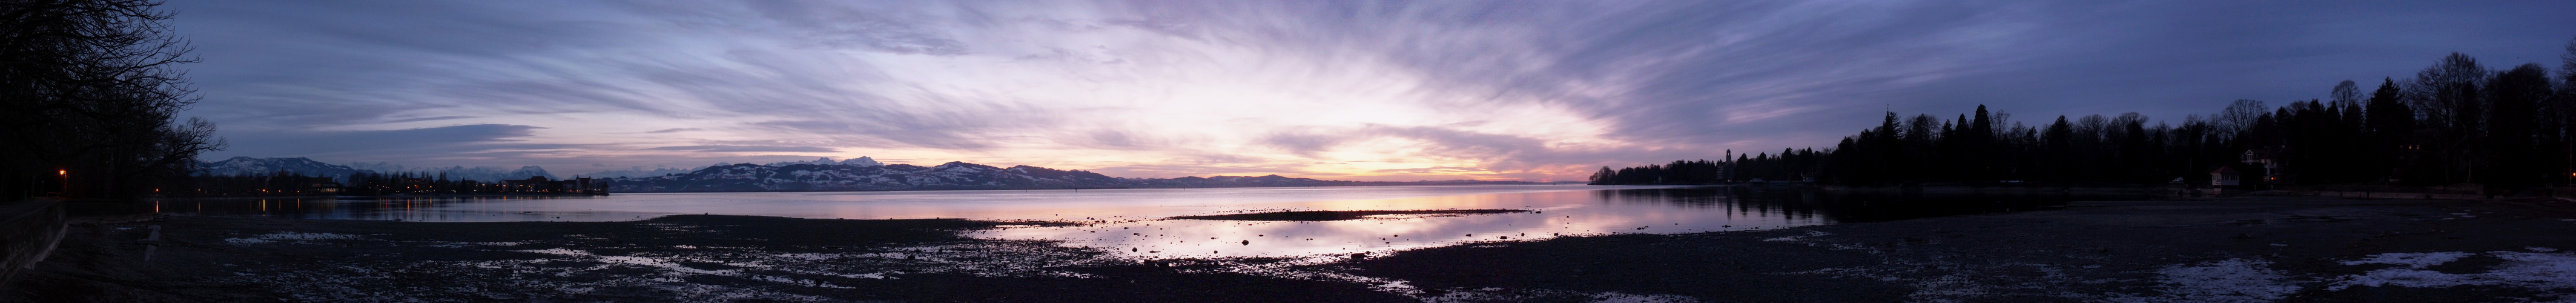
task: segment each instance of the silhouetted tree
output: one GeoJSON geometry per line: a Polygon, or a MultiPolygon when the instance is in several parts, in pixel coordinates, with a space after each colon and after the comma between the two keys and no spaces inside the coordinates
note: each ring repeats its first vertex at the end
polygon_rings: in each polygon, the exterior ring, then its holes
{"type": "Polygon", "coordinates": [[[160,183],[175,180],[193,168],[196,153],[222,148],[222,142],[212,136],[214,125],[201,119],[177,120],[174,116],[197,100],[178,65],[195,61],[185,55],[191,48],[169,31],[167,12],[156,10],[157,1],[117,0],[33,0],[0,2],[0,198],[16,199],[62,189],[65,196],[124,198],[150,192],[160,183]]]}
{"type": "MultiPolygon", "coordinates": [[[[2299,184],[2395,183],[2425,185],[2476,182],[2508,189],[2565,181],[2576,169],[2576,74],[2561,70],[2558,79],[2537,63],[2491,73],[2469,56],[2452,52],[2404,83],[2388,77],[2365,98],[2354,81],[2336,82],[2327,99],[2291,100],[2276,108],[2257,100],[2235,100],[2212,116],[2186,115],[2179,125],[2153,121],[2143,114],[2061,116],[2040,126],[2006,125],[2005,117],[1982,106],[1947,120],[1932,114],[1883,113],[1881,124],[1840,139],[1831,149],[1785,149],[1778,153],[1727,154],[1717,162],[1685,161],[1612,170],[1606,167],[1594,178],[1598,184],[1692,184],[1727,181],[1816,179],[1822,182],[1858,185],[1883,185],[1908,182],[1984,182],[1997,181],[2138,183],[2177,180],[2204,182],[2212,169],[2228,165],[2250,174],[2271,173],[2242,163],[2249,154],[2271,159],[2286,174],[2268,182],[2299,184]]],[[[2576,41],[2571,41],[2562,64],[2576,71],[2576,41]]]]}
{"type": "Polygon", "coordinates": [[[2521,65],[2495,75],[2486,85],[2490,112],[2486,114],[2488,127],[2482,149],[2487,157],[2488,175],[2477,182],[2493,185],[2516,188],[2534,186],[2554,175],[2536,165],[2544,163],[2535,152],[2539,149],[2536,130],[2540,119],[2539,108],[2542,103],[2555,95],[2547,71],[2537,63],[2521,65]]]}

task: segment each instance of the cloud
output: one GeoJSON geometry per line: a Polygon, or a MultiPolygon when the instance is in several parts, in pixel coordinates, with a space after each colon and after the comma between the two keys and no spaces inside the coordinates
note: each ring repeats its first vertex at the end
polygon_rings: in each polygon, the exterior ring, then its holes
{"type": "Polygon", "coordinates": [[[652,150],[707,152],[816,152],[821,153],[836,152],[835,149],[823,147],[797,146],[733,146],[711,145],[702,145],[700,146],[670,146],[646,148],[652,150]]]}
{"type": "Polygon", "coordinates": [[[2355,3],[1902,1],[1890,2],[1127,2],[1123,1],[651,2],[306,2],[169,3],[206,62],[187,66],[207,100],[189,113],[223,124],[241,156],[327,155],[381,161],[436,158],[454,165],[506,166],[537,162],[649,166],[777,157],[731,153],[806,153],[843,158],[870,155],[936,162],[983,159],[1051,167],[1142,174],[1203,173],[1417,177],[1578,178],[1595,168],[1713,157],[1727,149],[1758,151],[1825,145],[1875,123],[1883,110],[1948,117],[1983,105],[2033,118],[2131,111],[2167,118],[2212,111],[2234,99],[2281,100],[2319,98],[2338,80],[2407,75],[2443,54],[2458,50],[2496,62],[2546,61],[2560,49],[2576,22],[2550,13],[2576,10],[2576,3],[2355,3]]]}
{"type": "Polygon", "coordinates": [[[447,120],[462,119],[475,118],[470,116],[439,116],[437,117],[431,117],[409,118],[385,121],[384,123],[391,124],[397,123],[416,122],[426,121],[447,120]]]}
{"type": "Polygon", "coordinates": [[[1287,151],[1292,154],[1303,156],[1314,156],[1318,153],[1333,148],[1353,139],[1352,134],[1344,133],[1327,133],[1314,131],[1306,128],[1293,130],[1273,132],[1261,137],[1259,141],[1269,146],[1287,151]]]}
{"type": "Polygon", "coordinates": [[[219,133],[231,142],[231,149],[212,154],[220,158],[232,155],[263,157],[309,157],[357,162],[410,161],[483,157],[522,157],[569,149],[587,148],[581,145],[527,141],[542,127],[502,124],[472,124],[438,127],[386,130],[315,131],[274,131],[244,132],[228,130],[219,133]]]}

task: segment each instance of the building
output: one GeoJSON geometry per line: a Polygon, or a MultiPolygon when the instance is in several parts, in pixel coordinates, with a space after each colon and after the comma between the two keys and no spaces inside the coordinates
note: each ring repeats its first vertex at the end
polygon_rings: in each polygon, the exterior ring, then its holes
{"type": "Polygon", "coordinates": [[[2227,166],[2222,166],[2211,172],[2211,186],[2235,186],[2242,185],[2239,172],[2231,167],[2227,166]]]}
{"type": "Polygon", "coordinates": [[[590,194],[604,194],[606,188],[591,178],[584,177],[564,180],[552,180],[543,176],[534,176],[523,180],[503,180],[500,185],[502,192],[511,193],[567,193],[590,194]]]}
{"type": "Polygon", "coordinates": [[[304,189],[321,193],[338,193],[342,192],[344,186],[335,179],[330,177],[307,177],[303,183],[304,189]]]}
{"type": "Polygon", "coordinates": [[[2282,153],[2278,147],[2267,149],[2255,149],[2247,150],[2241,157],[2241,162],[2258,167],[2260,171],[2259,177],[2255,180],[2265,184],[2287,184],[2291,178],[2284,168],[2284,163],[2280,159],[2282,153]]]}

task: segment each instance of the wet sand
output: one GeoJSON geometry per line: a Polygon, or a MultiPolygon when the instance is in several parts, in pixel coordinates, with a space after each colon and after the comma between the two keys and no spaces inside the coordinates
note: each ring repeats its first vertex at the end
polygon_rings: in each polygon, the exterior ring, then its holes
{"type": "Polygon", "coordinates": [[[1768,231],[1582,237],[1423,249],[1356,263],[1356,274],[1408,281],[1418,288],[1455,291],[1447,296],[1515,301],[1560,299],[1587,300],[1603,293],[1669,295],[1710,302],[1875,302],[1910,301],[2011,302],[2092,301],[2159,302],[2475,302],[2576,300],[2576,224],[2576,203],[2550,200],[2504,201],[2362,200],[2291,197],[2250,197],[2205,201],[2077,202],[2066,210],[1979,215],[1808,227],[1768,231]]]}
{"type": "Polygon", "coordinates": [[[1975,301],[2576,301],[2576,204],[2554,201],[2353,200],[2254,196],[2212,201],[2078,202],[2067,209],[1748,231],[1665,235],[1631,234],[1474,243],[1365,257],[1261,258],[1136,260],[1108,256],[1104,248],[1064,247],[1060,242],[963,239],[958,231],[1069,223],[954,220],[843,220],[697,215],[628,222],[441,223],[176,217],[147,222],[76,225],[55,256],[15,281],[0,301],[103,302],[453,300],[458,301],[1424,301],[1678,301],[1730,302],[1975,301]],[[164,240],[144,262],[146,225],[164,225],[164,240]]]}
{"type": "Polygon", "coordinates": [[[1472,210],[1391,210],[1369,211],[1287,211],[1218,215],[1190,216],[1172,217],[1168,219],[1216,220],[1271,221],[1331,221],[1364,219],[1403,215],[1451,216],[1460,215],[1510,213],[1533,212],[1529,210],[1490,209],[1474,209],[1472,210]]]}

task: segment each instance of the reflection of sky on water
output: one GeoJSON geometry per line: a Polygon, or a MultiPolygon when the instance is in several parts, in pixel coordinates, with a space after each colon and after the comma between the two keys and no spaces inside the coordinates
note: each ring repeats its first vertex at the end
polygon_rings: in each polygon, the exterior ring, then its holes
{"type": "Polygon", "coordinates": [[[1565,235],[1628,233],[1679,233],[1760,229],[2001,211],[2029,210],[2078,198],[2114,199],[2135,197],[2083,197],[2062,193],[2020,194],[1910,194],[1883,192],[1833,192],[1776,188],[1539,185],[1279,188],[781,193],[625,194],[601,197],[524,197],[293,199],[160,202],[161,212],[211,215],[330,219],[432,221],[613,221],[699,213],[817,218],[949,218],[1083,221],[1097,224],[1076,227],[1014,228],[977,232],[980,238],[1062,240],[1068,246],[1107,247],[1135,256],[1289,256],[1351,253],[1450,245],[1471,241],[1540,239],[1565,235]],[[1272,221],[1156,220],[1174,216],[1293,210],[1435,210],[1440,209],[1519,209],[1537,212],[1463,215],[1410,215],[1345,221],[1272,221]]]}
{"type": "Polygon", "coordinates": [[[1287,256],[1354,253],[1452,245],[1464,242],[1539,239],[1570,235],[1632,233],[1681,233],[1767,229],[1811,225],[1888,220],[1997,211],[2033,210],[2079,198],[2112,199],[2137,197],[2084,197],[2061,193],[2029,194],[1921,194],[1850,192],[1734,187],[1697,188],[1635,187],[1591,190],[1501,193],[1360,200],[1320,201],[1280,209],[1302,210],[1523,209],[1538,212],[1330,221],[1248,221],[1192,220],[1119,221],[1080,227],[1007,229],[982,232],[982,237],[1062,240],[1073,246],[1112,247],[1130,255],[1151,257],[1202,256],[1287,256]]]}
{"type": "Polygon", "coordinates": [[[750,193],[651,193],[588,197],[396,197],[223,200],[201,201],[174,200],[157,202],[161,212],[225,216],[249,216],[310,219],[389,220],[449,222],[518,221],[623,221],[677,214],[718,214],[818,218],[877,219],[958,218],[1002,220],[1077,220],[1083,217],[1145,219],[1266,209],[1364,209],[1368,207],[1427,207],[1366,202],[1383,199],[1529,192],[1593,190],[1611,188],[1659,188],[1642,186],[1510,185],[1502,186],[1420,186],[1062,190],[840,192],[750,193]],[[1333,206],[1352,208],[1317,208],[1333,206]]]}

